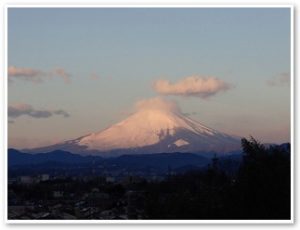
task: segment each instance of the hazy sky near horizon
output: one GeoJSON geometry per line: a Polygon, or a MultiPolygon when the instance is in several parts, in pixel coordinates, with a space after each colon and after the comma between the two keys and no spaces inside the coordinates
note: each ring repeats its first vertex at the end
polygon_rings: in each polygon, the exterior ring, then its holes
{"type": "Polygon", "coordinates": [[[163,97],[176,101],[184,113],[212,128],[231,134],[248,137],[251,135],[263,142],[283,142],[290,141],[290,12],[290,8],[120,8],[8,8],[8,104],[9,108],[8,127],[9,147],[24,148],[46,145],[74,138],[103,129],[127,117],[137,101],[158,96],[163,92],[163,97]],[[182,94],[179,84],[189,87],[198,76],[216,80],[220,87],[216,94],[182,94]],[[153,85],[161,79],[159,87],[153,85]],[[189,76],[190,82],[185,81],[189,76]]]}

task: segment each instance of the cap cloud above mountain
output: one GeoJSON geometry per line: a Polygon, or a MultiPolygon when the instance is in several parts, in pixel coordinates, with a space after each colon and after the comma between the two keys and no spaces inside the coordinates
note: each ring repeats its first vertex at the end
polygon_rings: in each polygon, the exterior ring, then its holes
{"type": "Polygon", "coordinates": [[[184,78],[180,80],[175,83],[173,83],[167,80],[159,80],[155,81],[153,87],[156,92],[163,95],[191,96],[198,97],[204,99],[210,97],[222,91],[228,90],[233,87],[229,84],[217,78],[211,76],[207,77],[200,76],[194,75],[196,76],[191,76],[184,78]]]}
{"type": "Polygon", "coordinates": [[[181,113],[181,111],[176,101],[170,100],[160,97],[154,97],[154,98],[139,100],[141,101],[136,102],[135,107],[136,112],[151,110],[157,110],[164,111],[181,113]]]}

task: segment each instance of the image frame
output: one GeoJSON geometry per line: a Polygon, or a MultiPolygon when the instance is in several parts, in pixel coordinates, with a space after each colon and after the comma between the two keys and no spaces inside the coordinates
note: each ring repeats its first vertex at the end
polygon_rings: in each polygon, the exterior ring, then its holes
{"type": "Polygon", "coordinates": [[[8,202],[7,204],[8,197],[7,186],[8,182],[7,178],[8,170],[7,154],[5,154],[5,161],[4,159],[5,167],[5,212],[5,223],[10,224],[70,224],[148,224],[219,224],[294,224],[294,213],[295,209],[294,205],[295,166],[294,157],[295,153],[294,118],[294,109],[295,103],[294,98],[295,96],[294,91],[295,87],[294,82],[294,36],[295,38],[294,29],[294,12],[295,10],[293,5],[215,5],[203,5],[197,4],[175,5],[123,5],[111,4],[113,5],[101,4],[82,5],[70,4],[48,4],[44,5],[36,4],[8,4],[5,5],[5,11],[4,15],[5,21],[4,25],[5,29],[4,44],[5,42],[5,58],[4,71],[6,75],[4,83],[5,94],[4,107],[6,112],[4,118],[4,128],[5,132],[4,153],[7,153],[8,145],[8,136],[7,138],[8,129],[7,125],[8,119],[7,113],[8,103],[8,87],[7,74],[8,64],[7,66],[8,48],[7,44],[8,42],[8,9],[13,8],[279,8],[286,7],[290,8],[291,20],[291,48],[290,52],[291,58],[291,64],[290,69],[291,77],[290,100],[291,109],[290,114],[291,123],[290,127],[291,137],[291,216],[290,220],[12,220],[8,219],[8,202]]]}

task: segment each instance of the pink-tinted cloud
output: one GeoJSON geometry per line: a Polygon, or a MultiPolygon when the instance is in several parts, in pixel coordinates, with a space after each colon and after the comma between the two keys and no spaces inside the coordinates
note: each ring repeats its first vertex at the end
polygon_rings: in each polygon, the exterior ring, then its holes
{"type": "Polygon", "coordinates": [[[272,78],[267,81],[268,85],[273,86],[289,86],[290,84],[290,74],[288,73],[283,73],[279,74],[279,75],[272,78]]]}
{"type": "Polygon", "coordinates": [[[153,87],[155,91],[161,94],[166,95],[190,96],[205,98],[207,98],[216,94],[222,91],[226,91],[232,87],[227,83],[214,77],[189,76],[175,83],[173,83],[167,80],[158,80],[154,83],[153,87]]]}
{"type": "Polygon", "coordinates": [[[71,79],[71,74],[67,72],[62,68],[57,68],[53,70],[53,74],[56,76],[61,77],[64,81],[65,83],[69,83],[71,82],[70,77],[71,79]]]}
{"type": "Polygon", "coordinates": [[[10,83],[14,81],[15,80],[19,80],[19,79],[28,81],[36,83],[40,83],[46,81],[44,80],[49,79],[55,77],[59,77],[63,79],[65,83],[70,83],[71,74],[66,71],[65,69],[61,68],[56,68],[50,71],[43,71],[38,69],[28,68],[23,67],[9,66],[8,69],[8,78],[10,83]]]}
{"type": "Polygon", "coordinates": [[[100,76],[94,73],[93,73],[88,77],[92,80],[99,80],[100,78],[100,76]]]}
{"type": "Polygon", "coordinates": [[[17,67],[13,66],[9,66],[8,69],[8,75],[10,78],[9,78],[11,81],[11,78],[20,79],[28,80],[34,82],[42,82],[42,77],[46,74],[40,70],[29,68],[17,67]]]}
{"type": "Polygon", "coordinates": [[[66,118],[70,116],[66,111],[62,110],[53,110],[55,111],[49,110],[39,110],[32,108],[34,107],[28,104],[15,104],[17,105],[12,105],[8,106],[8,117],[13,118],[18,118],[18,117],[26,115],[35,118],[48,118],[54,115],[60,115],[66,118]]]}

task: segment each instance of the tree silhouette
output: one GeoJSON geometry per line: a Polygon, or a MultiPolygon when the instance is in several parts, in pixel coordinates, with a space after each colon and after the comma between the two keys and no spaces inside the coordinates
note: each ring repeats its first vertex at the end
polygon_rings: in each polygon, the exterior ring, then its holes
{"type": "Polygon", "coordinates": [[[252,137],[249,140],[244,138],[241,140],[244,153],[243,161],[237,176],[237,181],[235,189],[235,196],[237,200],[239,217],[249,219],[290,219],[290,154],[282,148],[274,146],[267,148],[252,137]]]}

